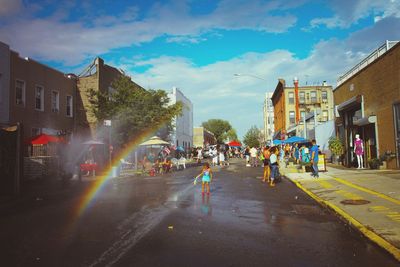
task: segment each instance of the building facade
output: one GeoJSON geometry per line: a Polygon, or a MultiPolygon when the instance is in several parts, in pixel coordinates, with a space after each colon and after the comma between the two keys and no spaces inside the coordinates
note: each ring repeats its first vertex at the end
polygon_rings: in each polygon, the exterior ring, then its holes
{"type": "Polygon", "coordinates": [[[287,86],[285,80],[280,79],[271,98],[274,107],[275,135],[275,139],[286,139],[287,136],[300,136],[309,139],[316,138],[315,133],[315,126],[334,119],[334,111],[333,90],[332,86],[328,86],[325,82],[318,86],[297,86],[298,96],[298,103],[296,97],[295,86],[291,87],[287,86]]]}
{"type": "Polygon", "coordinates": [[[350,167],[354,165],[355,157],[353,152],[355,135],[359,134],[363,142],[365,152],[364,155],[364,163],[373,158],[385,157],[388,168],[400,168],[400,42],[395,41],[391,42],[388,41],[338,79],[338,86],[334,89],[334,94],[336,109],[336,126],[337,134],[345,144],[345,151],[344,164],[350,167]]]}
{"type": "Polygon", "coordinates": [[[264,144],[268,144],[271,145],[272,143],[275,130],[274,127],[274,107],[271,99],[273,94],[274,93],[268,92],[265,94],[265,98],[263,108],[264,129],[263,130],[263,140],[264,144]]]}
{"type": "Polygon", "coordinates": [[[62,135],[70,137],[74,131],[75,112],[74,107],[74,103],[76,100],[76,82],[73,75],[67,75],[59,71],[42,64],[29,58],[21,58],[17,52],[10,50],[9,46],[0,42],[0,54],[1,58],[0,69],[0,123],[13,124],[19,122],[23,126],[24,138],[26,140],[42,133],[54,135],[62,135]]]}
{"type": "Polygon", "coordinates": [[[169,99],[171,105],[175,104],[180,101],[183,105],[182,113],[181,116],[176,117],[173,121],[173,130],[170,136],[170,140],[174,145],[182,147],[185,151],[189,151],[193,144],[193,106],[191,101],[177,88],[173,86],[172,92],[168,94],[169,99]]]}
{"type": "Polygon", "coordinates": [[[194,127],[193,130],[193,143],[194,147],[202,147],[202,148],[206,147],[210,145],[213,145],[217,143],[216,139],[213,133],[209,131],[203,127],[194,127]]]}

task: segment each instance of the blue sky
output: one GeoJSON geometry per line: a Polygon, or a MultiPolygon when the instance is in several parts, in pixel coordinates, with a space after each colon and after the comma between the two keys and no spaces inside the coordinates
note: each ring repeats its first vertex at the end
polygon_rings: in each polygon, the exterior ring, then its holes
{"type": "Polygon", "coordinates": [[[262,127],[262,107],[265,93],[274,91],[278,78],[284,78],[289,85],[295,76],[299,78],[300,85],[309,84],[319,84],[325,81],[334,86],[338,77],[387,40],[400,40],[400,0],[334,0],[330,1],[286,0],[265,1],[257,0],[215,0],[113,1],[109,0],[95,1],[62,1],[0,0],[0,41],[7,43],[22,56],[28,56],[65,72],[79,72],[97,56],[104,58],[106,63],[123,69],[138,83],[146,88],[170,90],[176,85],[194,104],[194,122],[196,126],[211,118],[227,119],[237,131],[240,139],[252,125],[262,127]],[[237,72],[244,76],[233,76],[237,72]],[[258,79],[245,74],[263,78],[258,79]]]}

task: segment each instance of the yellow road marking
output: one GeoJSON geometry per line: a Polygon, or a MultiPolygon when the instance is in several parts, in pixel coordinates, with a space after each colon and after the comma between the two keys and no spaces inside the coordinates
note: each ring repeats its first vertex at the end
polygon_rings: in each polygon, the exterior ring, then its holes
{"type": "Polygon", "coordinates": [[[328,189],[333,187],[333,185],[328,182],[324,180],[321,180],[317,182],[323,187],[328,189]]]}
{"type": "Polygon", "coordinates": [[[335,180],[350,187],[352,187],[364,192],[371,194],[386,200],[396,204],[399,205],[400,205],[400,200],[395,199],[393,198],[369,189],[356,185],[342,179],[338,178],[334,178],[334,180],[335,180]]]}
{"type": "Polygon", "coordinates": [[[298,181],[292,180],[296,185],[311,197],[320,203],[331,208],[356,227],[361,232],[371,240],[379,245],[385,249],[390,253],[398,260],[400,261],[400,249],[396,247],[387,241],[383,238],[372,231],[355,219],[349,214],[337,206],[313,193],[312,191],[307,189],[298,181]]]}
{"type": "Polygon", "coordinates": [[[382,206],[372,206],[374,207],[370,207],[369,210],[371,211],[378,212],[382,211],[383,212],[389,210],[389,208],[382,206]]]}

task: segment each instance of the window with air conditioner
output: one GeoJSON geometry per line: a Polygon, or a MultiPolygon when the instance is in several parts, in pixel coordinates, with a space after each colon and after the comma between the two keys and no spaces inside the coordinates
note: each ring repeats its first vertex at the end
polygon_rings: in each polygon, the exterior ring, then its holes
{"type": "Polygon", "coordinates": [[[51,108],[52,112],[57,113],[59,112],[59,92],[57,91],[52,91],[51,98],[51,108]]]}
{"type": "Polygon", "coordinates": [[[44,111],[44,88],[41,86],[36,86],[35,89],[35,109],[39,111],[44,111]]]}
{"type": "Polygon", "coordinates": [[[15,85],[16,93],[15,97],[16,95],[15,101],[16,99],[16,105],[21,106],[25,106],[25,82],[21,80],[16,80],[15,85]]]}
{"type": "Polygon", "coordinates": [[[66,99],[66,116],[69,117],[73,117],[73,100],[72,96],[67,96],[66,99]]]}

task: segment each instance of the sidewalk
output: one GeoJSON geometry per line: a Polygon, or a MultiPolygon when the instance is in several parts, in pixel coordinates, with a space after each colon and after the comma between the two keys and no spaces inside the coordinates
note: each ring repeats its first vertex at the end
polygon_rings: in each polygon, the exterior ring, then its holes
{"type": "Polygon", "coordinates": [[[281,167],[281,173],[309,195],[321,204],[328,207],[333,210],[367,237],[385,249],[400,261],[400,171],[396,170],[392,170],[346,169],[332,165],[327,165],[327,172],[320,172],[320,178],[314,178],[308,173],[303,173],[298,170],[296,166],[281,167]]]}

